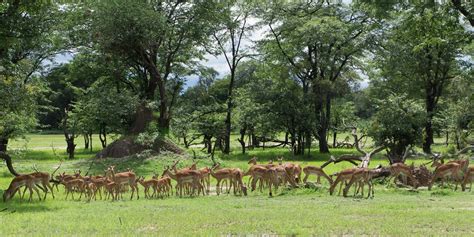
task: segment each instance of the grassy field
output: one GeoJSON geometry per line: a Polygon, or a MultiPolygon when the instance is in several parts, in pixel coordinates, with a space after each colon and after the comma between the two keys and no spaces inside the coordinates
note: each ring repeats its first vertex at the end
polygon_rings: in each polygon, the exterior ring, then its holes
{"type": "MultiPolygon", "coordinates": [[[[50,235],[172,235],[176,236],[253,234],[257,236],[262,235],[388,235],[392,236],[417,235],[443,235],[470,236],[474,235],[474,192],[456,192],[436,187],[431,191],[421,188],[415,191],[394,187],[390,184],[380,183],[375,186],[375,199],[333,197],[328,194],[328,184],[324,183],[320,188],[279,189],[271,199],[266,193],[252,192],[246,197],[228,195],[185,198],[172,197],[163,199],[145,200],[140,186],[140,200],[129,200],[128,195],[124,195],[124,200],[114,202],[102,200],[87,202],[84,198],[80,201],[65,200],[64,190],[61,186],[54,201],[49,195],[46,201],[21,202],[17,197],[6,203],[0,202],[0,235],[33,235],[37,236],[50,235]]],[[[151,176],[153,172],[161,173],[164,165],[170,165],[175,158],[182,160],[179,166],[183,167],[192,163],[190,155],[180,156],[165,154],[156,157],[140,156],[118,159],[89,159],[94,153],[82,153],[78,159],[64,161],[59,172],[71,172],[76,169],[81,169],[85,173],[88,169],[93,174],[102,174],[105,167],[114,164],[120,169],[133,168],[138,175],[151,176]]],[[[59,165],[59,158],[53,154],[51,147],[40,149],[34,147],[46,147],[53,141],[61,141],[61,135],[38,135],[29,138],[28,149],[14,155],[14,164],[18,171],[25,173],[33,170],[33,163],[41,170],[51,172],[59,165]]],[[[311,157],[292,157],[285,148],[262,149],[254,150],[245,155],[239,154],[238,150],[228,156],[218,155],[218,160],[226,167],[249,168],[246,161],[252,156],[258,156],[260,162],[265,162],[279,155],[302,165],[320,165],[328,159],[328,155],[319,154],[315,150],[311,157]]],[[[4,164],[0,164],[0,190],[7,189],[11,177],[4,164]]],[[[348,162],[335,165],[331,164],[325,169],[327,173],[332,173],[351,166],[348,162]]],[[[199,167],[211,165],[210,160],[200,153],[199,167]]],[[[372,161],[371,166],[386,164],[386,159],[380,156],[372,161]]],[[[349,149],[333,149],[332,154],[337,155],[354,152],[349,149]]],[[[11,147],[22,147],[21,141],[16,141],[11,147]]],[[[416,165],[427,161],[422,159],[414,159],[416,165]]],[[[94,142],[99,145],[98,138],[94,142]]]]}

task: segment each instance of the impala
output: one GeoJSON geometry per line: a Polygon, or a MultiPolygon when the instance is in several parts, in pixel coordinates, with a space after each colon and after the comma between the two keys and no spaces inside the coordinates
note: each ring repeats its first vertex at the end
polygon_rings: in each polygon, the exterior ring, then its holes
{"type": "Polygon", "coordinates": [[[472,183],[474,179],[474,167],[469,167],[466,172],[465,172],[463,181],[461,187],[462,185],[462,191],[465,191],[466,187],[466,186],[469,182],[470,186],[469,189],[471,192],[472,188],[472,183]]]}
{"type": "Polygon", "coordinates": [[[321,176],[326,179],[327,179],[330,185],[333,183],[333,180],[326,174],[322,168],[315,166],[307,166],[303,168],[303,172],[305,173],[304,179],[303,177],[303,182],[306,183],[309,176],[312,175],[316,175],[317,177],[317,184],[320,184],[320,178],[321,176]]]}
{"type": "Polygon", "coordinates": [[[340,183],[339,194],[337,195],[340,195],[342,188],[343,182],[347,182],[351,179],[353,174],[359,169],[357,168],[348,168],[350,169],[346,169],[338,173],[337,172],[337,177],[330,187],[330,195],[332,195],[338,183],[340,183]]]}
{"type": "Polygon", "coordinates": [[[343,194],[344,197],[346,197],[347,193],[350,188],[352,184],[356,183],[360,184],[355,189],[354,197],[361,189],[361,193],[363,197],[364,195],[364,187],[366,183],[368,186],[368,194],[367,198],[372,197],[374,197],[374,191],[372,182],[372,178],[380,172],[380,169],[379,169],[358,168],[352,175],[352,176],[349,182],[344,189],[343,194]]]}
{"type": "Polygon", "coordinates": [[[414,185],[415,189],[417,188],[418,184],[418,182],[413,175],[410,167],[402,163],[395,163],[389,166],[390,176],[394,178],[394,182],[395,184],[397,179],[401,174],[403,181],[404,182],[402,183],[407,184],[407,178],[411,178],[410,179],[414,185]]]}
{"type": "Polygon", "coordinates": [[[41,200],[41,198],[38,190],[35,186],[34,179],[34,177],[30,175],[20,175],[13,178],[8,188],[3,194],[3,201],[5,202],[9,200],[19,191],[21,187],[25,186],[30,192],[29,201],[32,201],[33,190],[35,190],[38,196],[39,200],[41,200]]]}
{"type": "Polygon", "coordinates": [[[145,199],[146,198],[150,198],[149,191],[150,187],[153,188],[153,192],[151,196],[152,197],[154,197],[156,195],[158,184],[158,180],[156,179],[145,180],[145,179],[142,175],[139,179],[138,177],[138,183],[140,183],[144,188],[145,199]]]}
{"type": "Polygon", "coordinates": [[[130,171],[123,172],[119,173],[115,173],[115,166],[110,166],[105,172],[107,177],[120,186],[126,184],[124,185],[129,185],[132,190],[131,198],[129,199],[133,199],[133,196],[136,191],[137,197],[138,200],[139,198],[138,186],[136,180],[136,176],[134,172],[130,171]]]}
{"type": "Polygon", "coordinates": [[[216,192],[218,196],[222,191],[221,182],[224,180],[228,180],[230,184],[231,182],[232,184],[233,176],[233,169],[229,168],[221,168],[217,170],[215,170],[221,166],[219,165],[221,164],[217,163],[210,169],[210,175],[216,179],[217,181],[216,188],[216,192]]]}
{"type": "Polygon", "coordinates": [[[183,193],[183,189],[186,184],[190,184],[192,189],[192,193],[190,194],[194,195],[196,187],[198,190],[198,196],[200,193],[202,189],[204,195],[203,185],[202,187],[201,182],[201,175],[199,171],[194,170],[190,170],[178,171],[174,167],[174,173],[170,172],[170,167],[165,167],[162,176],[163,177],[169,176],[171,178],[178,182],[175,188],[176,190],[176,195],[178,195],[178,190],[181,197],[183,193]]]}
{"type": "Polygon", "coordinates": [[[62,181],[62,183],[65,187],[66,191],[66,199],[65,197],[66,201],[69,194],[70,193],[71,193],[73,201],[74,199],[74,193],[76,190],[80,192],[80,196],[79,199],[81,199],[83,192],[84,194],[85,188],[85,181],[82,179],[74,179],[72,180],[66,181],[62,181]]]}
{"type": "Polygon", "coordinates": [[[432,165],[432,167],[436,167],[433,176],[429,185],[428,189],[431,190],[432,186],[437,179],[441,177],[441,184],[443,187],[444,179],[447,177],[452,177],[456,184],[455,190],[457,190],[457,186],[458,184],[457,180],[459,179],[459,173],[461,170],[461,165],[457,163],[454,162],[450,163],[442,164],[435,160],[432,165]]]}

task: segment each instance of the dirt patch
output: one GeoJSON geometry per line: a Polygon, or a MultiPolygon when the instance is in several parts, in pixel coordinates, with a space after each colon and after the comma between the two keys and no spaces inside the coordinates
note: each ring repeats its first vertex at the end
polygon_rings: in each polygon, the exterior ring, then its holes
{"type": "Polygon", "coordinates": [[[119,158],[129,156],[140,153],[146,150],[150,150],[154,155],[159,153],[163,151],[171,152],[177,154],[184,154],[183,150],[168,139],[161,139],[156,141],[151,147],[142,145],[135,142],[135,137],[125,137],[120,139],[119,139],[110,144],[100,152],[96,154],[96,158],[107,158],[105,157],[119,158]]]}

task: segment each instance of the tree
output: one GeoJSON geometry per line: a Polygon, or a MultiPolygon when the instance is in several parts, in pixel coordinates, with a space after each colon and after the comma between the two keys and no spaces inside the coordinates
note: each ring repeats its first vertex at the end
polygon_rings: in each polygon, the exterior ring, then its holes
{"type": "Polygon", "coordinates": [[[0,85],[0,92],[2,95],[0,102],[2,109],[0,121],[0,151],[6,151],[9,139],[20,136],[34,128],[37,124],[37,116],[39,107],[37,102],[44,91],[42,83],[37,78],[36,72],[40,69],[44,60],[54,55],[57,50],[56,35],[53,30],[59,18],[56,5],[52,4],[45,4],[33,1],[33,2],[22,3],[18,1],[0,3],[0,85]]]}
{"type": "Polygon", "coordinates": [[[229,79],[229,83],[227,93],[227,108],[225,121],[226,131],[224,141],[224,153],[227,154],[230,152],[230,137],[232,126],[232,112],[234,105],[234,97],[233,93],[235,85],[235,79],[238,66],[242,59],[249,56],[249,46],[244,42],[248,37],[254,27],[250,22],[251,10],[250,4],[235,4],[238,2],[229,1],[224,4],[219,14],[222,18],[220,23],[213,33],[212,37],[215,41],[217,45],[217,49],[214,53],[218,55],[223,54],[230,72],[229,79]]]}
{"type": "Polygon", "coordinates": [[[281,59],[291,70],[292,77],[297,78],[303,89],[304,96],[312,98],[307,103],[311,103],[315,114],[316,122],[315,126],[316,130],[315,135],[319,142],[319,151],[325,153],[329,152],[327,137],[331,114],[331,103],[339,84],[347,82],[348,78],[344,76],[358,62],[356,58],[364,54],[364,50],[370,42],[372,29],[374,25],[370,18],[363,12],[347,8],[342,5],[333,5],[318,2],[294,3],[273,7],[266,17],[266,22],[270,29],[271,35],[265,40],[274,46],[268,46],[281,54],[281,59]]]}
{"type": "Polygon", "coordinates": [[[423,149],[425,153],[431,153],[431,146],[433,142],[433,118],[437,112],[439,100],[442,96],[446,87],[454,76],[458,66],[456,58],[460,56],[461,49],[471,38],[458,23],[458,15],[449,8],[444,7],[432,8],[416,7],[403,14],[389,33],[383,47],[379,53],[379,63],[382,77],[393,82],[388,86],[397,91],[406,90],[415,98],[422,94],[425,102],[426,117],[425,121],[423,149]]]}
{"type": "Polygon", "coordinates": [[[374,140],[377,145],[382,145],[386,147],[389,160],[391,164],[399,162],[404,162],[404,155],[407,147],[421,143],[421,136],[424,118],[424,114],[422,106],[416,101],[411,99],[406,95],[398,95],[387,93],[388,95],[381,99],[376,100],[377,106],[377,111],[374,116],[369,130],[369,134],[374,140]]]}
{"type": "Polygon", "coordinates": [[[190,3],[184,1],[170,2],[147,2],[122,0],[118,2],[103,2],[93,5],[91,29],[94,42],[104,54],[119,58],[133,69],[134,76],[127,79],[136,81],[138,85],[138,94],[141,101],[136,113],[136,118],[130,130],[131,133],[141,133],[153,119],[153,109],[149,104],[155,100],[155,90],[158,89],[159,101],[159,127],[166,131],[169,127],[170,115],[169,105],[170,101],[167,86],[174,73],[177,66],[193,65],[192,60],[202,56],[202,51],[195,47],[204,43],[207,39],[207,35],[212,22],[215,5],[207,1],[201,1],[190,3]]]}

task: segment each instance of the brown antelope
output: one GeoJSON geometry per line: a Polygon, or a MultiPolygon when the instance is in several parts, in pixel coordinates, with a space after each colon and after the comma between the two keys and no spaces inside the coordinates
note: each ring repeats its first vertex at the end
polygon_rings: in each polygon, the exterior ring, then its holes
{"type": "Polygon", "coordinates": [[[33,190],[35,190],[38,196],[39,200],[41,200],[41,198],[38,190],[35,186],[34,177],[30,175],[20,175],[13,178],[8,188],[3,194],[3,201],[5,202],[11,199],[16,193],[16,192],[20,191],[21,187],[25,186],[30,192],[29,201],[32,201],[33,190]]]}
{"type": "Polygon", "coordinates": [[[460,165],[462,167],[460,167],[462,171],[463,172],[467,172],[469,168],[469,159],[460,159],[456,160],[452,160],[447,162],[447,164],[452,163],[456,163],[460,165]]]}
{"type": "Polygon", "coordinates": [[[414,188],[416,189],[418,185],[418,182],[413,175],[410,167],[403,163],[395,163],[389,166],[390,176],[394,178],[394,183],[396,184],[397,179],[400,175],[402,176],[403,184],[407,184],[407,178],[409,178],[412,182],[414,184],[414,188]]]}
{"type": "Polygon", "coordinates": [[[452,177],[456,184],[455,190],[457,190],[457,186],[458,184],[457,180],[459,180],[459,173],[461,170],[461,165],[455,162],[443,164],[439,162],[436,160],[434,160],[432,166],[432,167],[436,167],[432,178],[428,188],[430,191],[435,181],[439,178],[441,178],[441,186],[443,186],[444,180],[447,177],[452,177]]]}
{"type": "Polygon", "coordinates": [[[229,168],[220,168],[220,164],[218,163],[216,163],[210,170],[210,175],[216,179],[217,181],[216,188],[216,192],[218,196],[222,191],[221,182],[224,180],[228,180],[230,184],[231,182],[232,184],[233,176],[233,169],[229,168]]]}
{"type": "Polygon", "coordinates": [[[193,170],[189,170],[179,171],[174,168],[174,173],[170,172],[170,167],[165,167],[163,172],[162,177],[166,177],[167,176],[173,179],[177,182],[175,189],[176,189],[176,194],[177,196],[179,191],[179,193],[180,198],[183,194],[183,188],[184,190],[186,184],[190,184],[192,189],[191,195],[194,195],[196,187],[198,190],[198,196],[202,190],[204,195],[203,185],[202,187],[201,182],[201,174],[199,171],[193,170]]]}
{"type": "Polygon", "coordinates": [[[344,189],[343,194],[344,197],[347,197],[347,193],[350,188],[352,184],[356,183],[360,184],[355,189],[354,197],[361,189],[362,198],[364,195],[364,187],[366,183],[368,186],[368,194],[367,198],[372,197],[374,197],[374,191],[372,182],[372,178],[380,172],[380,169],[378,169],[358,168],[352,175],[352,176],[349,182],[344,189]]]}
{"type": "Polygon", "coordinates": [[[337,176],[336,180],[334,181],[330,187],[330,195],[333,195],[335,189],[338,183],[341,183],[339,190],[339,194],[337,195],[340,195],[342,188],[343,183],[347,182],[351,179],[353,174],[359,169],[357,168],[348,168],[336,174],[337,176]]]}
{"type": "Polygon", "coordinates": [[[131,198],[129,199],[133,199],[133,196],[136,191],[137,197],[138,200],[139,198],[138,186],[136,180],[136,174],[131,171],[123,172],[119,173],[115,173],[115,166],[110,166],[105,172],[107,177],[120,186],[126,184],[124,185],[129,185],[132,190],[131,198]]]}
{"type": "Polygon", "coordinates": [[[85,187],[85,191],[89,202],[92,198],[93,197],[95,201],[96,200],[97,186],[96,187],[95,183],[88,181],[90,182],[86,182],[85,187]]]}
{"type": "Polygon", "coordinates": [[[161,196],[167,195],[165,196],[170,196],[171,191],[172,193],[171,178],[169,177],[166,177],[158,179],[157,185],[156,189],[158,190],[158,194],[161,196]]]}
{"type": "MultiPolygon", "coordinates": [[[[251,185],[250,184],[253,180],[255,178],[253,174],[253,169],[258,166],[262,167],[267,168],[275,167],[276,166],[271,159],[269,162],[269,164],[257,164],[257,160],[256,162],[257,157],[253,156],[248,162],[251,166],[248,171],[243,175],[246,176],[250,176],[249,180],[247,185],[251,185]]],[[[260,185],[258,186],[262,187],[263,185],[263,183],[261,179],[260,181],[260,185]]]]}
{"type": "Polygon", "coordinates": [[[65,187],[66,191],[66,199],[65,197],[66,201],[70,192],[71,193],[73,201],[74,199],[74,193],[76,190],[80,192],[80,195],[79,200],[80,200],[85,190],[85,181],[82,179],[75,179],[67,181],[62,181],[62,183],[65,187]]]}
{"type": "Polygon", "coordinates": [[[241,193],[247,196],[247,188],[243,183],[243,178],[244,174],[242,170],[238,168],[234,168],[233,170],[232,168],[232,179],[231,186],[233,186],[234,190],[234,195],[238,194],[236,193],[241,193]]]}
{"type": "Polygon", "coordinates": [[[283,164],[283,157],[280,157],[279,159],[278,157],[279,165],[284,167],[286,171],[287,175],[287,180],[290,184],[291,186],[296,187],[297,187],[297,180],[300,180],[301,178],[301,168],[299,165],[291,163],[287,163],[289,162],[283,164]]]}
{"type": "Polygon", "coordinates": [[[471,192],[472,188],[472,183],[474,179],[474,167],[468,167],[467,171],[464,173],[464,177],[463,181],[461,185],[462,189],[462,191],[465,191],[466,187],[466,186],[468,183],[470,184],[469,189],[471,192]]]}
{"type": "MultiPolygon", "coordinates": [[[[253,177],[251,185],[251,191],[254,191],[256,188],[256,181],[261,180],[268,183],[269,192],[269,196],[272,196],[272,187],[276,182],[277,184],[277,175],[276,170],[268,168],[266,168],[262,166],[255,165],[251,167],[254,167],[252,171],[253,173],[253,177]]],[[[260,188],[262,188],[261,185],[260,188]]],[[[262,191],[262,189],[259,190],[262,191]]]]}
{"type": "Polygon", "coordinates": [[[144,188],[144,190],[145,198],[149,198],[154,197],[156,195],[158,184],[158,180],[156,179],[145,180],[143,176],[142,175],[139,179],[138,177],[138,181],[144,188]],[[150,187],[153,188],[153,192],[151,196],[152,197],[150,197],[149,192],[150,187]]]}
{"type": "Polygon", "coordinates": [[[120,187],[118,184],[106,178],[106,180],[105,178],[106,183],[104,187],[105,187],[105,193],[106,191],[105,199],[108,199],[109,196],[112,196],[112,200],[118,200],[119,189],[120,187]]]}
{"type": "Polygon", "coordinates": [[[303,171],[305,175],[303,179],[303,182],[306,183],[309,176],[312,175],[316,175],[317,177],[317,184],[320,184],[320,178],[321,176],[326,179],[327,179],[330,185],[333,183],[333,180],[326,174],[322,168],[315,166],[307,166],[303,168],[303,171]]]}

